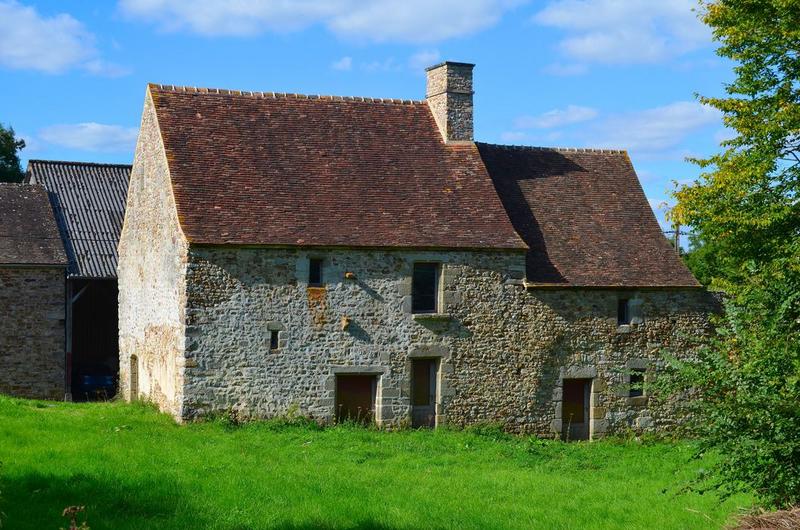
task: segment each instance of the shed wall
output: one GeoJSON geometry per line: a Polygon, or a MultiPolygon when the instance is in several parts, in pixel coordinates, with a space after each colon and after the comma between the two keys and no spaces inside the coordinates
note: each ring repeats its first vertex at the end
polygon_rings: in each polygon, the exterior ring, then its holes
{"type": "Polygon", "coordinates": [[[63,399],[65,392],[65,272],[63,267],[0,267],[0,306],[2,313],[0,320],[0,393],[29,398],[50,399],[63,399]]]}

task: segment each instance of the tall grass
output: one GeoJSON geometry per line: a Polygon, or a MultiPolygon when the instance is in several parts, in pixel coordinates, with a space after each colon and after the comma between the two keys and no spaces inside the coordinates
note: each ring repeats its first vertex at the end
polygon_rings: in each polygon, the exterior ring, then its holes
{"type": "Polygon", "coordinates": [[[136,529],[397,528],[688,529],[721,527],[738,506],[749,505],[750,499],[736,496],[722,504],[714,497],[681,492],[681,487],[707,464],[701,461],[689,462],[690,445],[612,441],[568,444],[505,435],[496,429],[382,432],[348,425],[325,429],[297,420],[290,426],[280,422],[234,423],[223,420],[180,426],[145,405],[114,403],[80,404],[45,403],[0,397],[1,511],[5,512],[4,528],[46,530],[65,525],[60,515],[66,506],[83,505],[91,529],[136,529]]]}

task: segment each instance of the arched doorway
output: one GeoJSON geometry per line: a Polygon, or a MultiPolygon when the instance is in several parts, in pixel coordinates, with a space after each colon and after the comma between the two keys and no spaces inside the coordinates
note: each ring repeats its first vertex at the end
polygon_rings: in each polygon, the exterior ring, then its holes
{"type": "Polygon", "coordinates": [[[138,380],[139,376],[138,359],[136,355],[131,355],[130,358],[129,381],[130,383],[129,387],[130,389],[130,400],[132,401],[138,399],[139,393],[138,380]]]}

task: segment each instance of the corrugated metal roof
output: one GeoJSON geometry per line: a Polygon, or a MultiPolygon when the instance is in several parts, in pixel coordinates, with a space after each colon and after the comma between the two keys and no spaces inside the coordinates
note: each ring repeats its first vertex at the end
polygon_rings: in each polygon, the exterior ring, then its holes
{"type": "Polygon", "coordinates": [[[69,261],[68,277],[101,278],[117,278],[117,247],[124,217],[127,191],[131,170],[131,165],[37,160],[30,160],[28,166],[27,182],[43,185],[47,188],[69,261]]]}

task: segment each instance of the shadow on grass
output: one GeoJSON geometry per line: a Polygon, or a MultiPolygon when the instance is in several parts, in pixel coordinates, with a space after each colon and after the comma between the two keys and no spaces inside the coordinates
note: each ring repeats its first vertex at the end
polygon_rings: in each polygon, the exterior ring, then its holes
{"type": "MultiPolygon", "coordinates": [[[[312,521],[301,523],[277,520],[262,523],[218,521],[197,506],[205,501],[166,479],[138,484],[124,483],[113,477],[104,478],[88,474],[75,474],[68,476],[39,473],[32,473],[19,476],[7,473],[0,480],[0,513],[5,513],[0,528],[19,530],[55,530],[68,527],[69,521],[61,515],[65,507],[76,505],[85,506],[85,512],[78,517],[79,523],[85,519],[92,530],[177,529],[263,530],[268,529],[307,530],[313,529],[332,530],[346,529],[361,530],[394,530],[398,527],[370,520],[358,520],[332,524],[322,521],[312,521]]],[[[212,507],[208,512],[218,511],[221,507],[212,507]]]]}
{"type": "Polygon", "coordinates": [[[0,502],[0,511],[5,513],[2,528],[26,530],[55,530],[68,526],[68,520],[61,516],[65,507],[75,505],[86,506],[85,513],[78,517],[79,522],[85,519],[93,530],[110,529],[157,528],[209,528],[208,521],[191,509],[185,492],[169,481],[163,480],[151,484],[131,485],[110,477],[106,479],[87,474],[75,474],[68,476],[42,473],[38,472],[17,476],[8,471],[0,480],[2,495],[0,502]]]}

